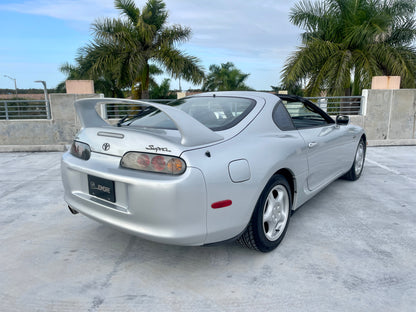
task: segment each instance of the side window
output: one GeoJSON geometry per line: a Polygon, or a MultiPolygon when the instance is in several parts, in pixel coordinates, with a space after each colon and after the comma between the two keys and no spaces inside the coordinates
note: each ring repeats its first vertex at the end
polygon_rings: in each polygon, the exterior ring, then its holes
{"type": "Polygon", "coordinates": [[[325,126],[330,123],[314,106],[298,101],[294,101],[282,100],[296,128],[305,128],[325,126]]]}
{"type": "Polygon", "coordinates": [[[291,117],[283,105],[279,102],[280,103],[277,103],[273,110],[272,116],[273,120],[280,130],[286,131],[291,130],[296,130],[296,129],[292,121],[291,117]]]}

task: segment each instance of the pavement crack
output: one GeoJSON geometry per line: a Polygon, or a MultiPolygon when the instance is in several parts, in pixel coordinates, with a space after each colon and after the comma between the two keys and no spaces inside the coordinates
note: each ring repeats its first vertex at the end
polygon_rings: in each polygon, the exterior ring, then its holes
{"type": "MultiPolygon", "coordinates": [[[[111,284],[111,280],[113,277],[118,271],[120,266],[127,257],[130,252],[132,249],[136,240],[136,237],[132,236],[131,236],[128,243],[126,247],[122,253],[115,262],[112,269],[105,277],[99,288],[100,290],[104,290],[108,288],[111,284]]],[[[95,296],[93,299],[92,305],[91,306],[88,310],[89,312],[93,312],[98,310],[100,306],[104,303],[105,299],[100,296],[95,296]]]]}

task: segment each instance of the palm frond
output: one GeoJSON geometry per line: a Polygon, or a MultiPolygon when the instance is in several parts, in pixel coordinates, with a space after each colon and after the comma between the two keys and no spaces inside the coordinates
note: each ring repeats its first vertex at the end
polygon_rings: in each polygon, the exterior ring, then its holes
{"type": "Polygon", "coordinates": [[[137,24],[139,16],[140,16],[140,9],[136,6],[134,1],[132,0],[115,0],[115,7],[120,10],[121,10],[123,15],[126,15],[132,24],[135,25],[137,24]]]}
{"type": "Polygon", "coordinates": [[[168,14],[165,3],[161,0],[148,0],[144,9],[143,8],[142,16],[143,22],[149,25],[151,25],[155,27],[155,31],[158,31],[164,27],[164,26],[167,22],[168,14]]]}
{"type": "Polygon", "coordinates": [[[195,84],[201,83],[204,77],[204,72],[201,66],[199,65],[200,61],[197,57],[190,56],[183,52],[179,50],[172,47],[162,47],[155,56],[155,61],[165,68],[166,71],[174,78],[182,78],[195,84]]]}
{"type": "Polygon", "coordinates": [[[191,29],[187,27],[184,27],[180,25],[173,25],[171,26],[163,29],[159,34],[156,40],[155,45],[156,46],[168,46],[176,44],[185,42],[189,40],[191,36],[191,29]]]}

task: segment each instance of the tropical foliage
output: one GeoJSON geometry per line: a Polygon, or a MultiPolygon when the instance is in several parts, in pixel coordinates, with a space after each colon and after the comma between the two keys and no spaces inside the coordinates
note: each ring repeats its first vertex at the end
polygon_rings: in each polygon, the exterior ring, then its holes
{"type": "Polygon", "coordinates": [[[245,83],[246,79],[248,78],[249,74],[242,73],[241,70],[237,69],[233,63],[227,62],[228,63],[223,63],[219,66],[214,64],[209,66],[209,72],[204,81],[202,88],[203,91],[220,91],[243,90],[252,90],[245,83]]]}
{"type": "Polygon", "coordinates": [[[150,99],[176,99],[176,93],[170,91],[170,79],[164,79],[159,85],[155,83],[156,84],[151,85],[149,91],[150,99]]]}
{"type": "Polygon", "coordinates": [[[152,66],[155,65],[169,74],[174,78],[180,78],[195,83],[202,83],[204,73],[198,59],[185,53],[177,48],[178,44],[189,40],[191,33],[190,28],[177,25],[167,26],[168,14],[165,3],[161,0],[148,0],[142,9],[138,8],[132,0],[115,0],[115,7],[122,12],[120,18],[107,18],[96,20],[92,26],[94,37],[90,43],[80,49],[80,54],[77,60],[79,73],[82,77],[86,76],[96,81],[101,79],[112,84],[116,90],[120,90],[128,86],[132,88],[132,95],[136,98],[148,98],[151,82],[152,66]]]}
{"type": "MultiPolygon", "coordinates": [[[[133,93],[125,88],[121,89],[117,84],[116,80],[112,78],[111,73],[107,72],[101,76],[95,78],[94,85],[95,92],[99,93],[103,93],[105,97],[122,98],[129,96],[133,98],[139,98],[138,94],[139,88],[134,88],[133,93]]],[[[154,78],[155,75],[159,75],[164,72],[152,63],[149,68],[149,98],[154,99],[168,99],[176,96],[172,95],[169,89],[170,87],[170,79],[164,79],[159,86],[154,78]]],[[[80,64],[74,65],[66,63],[61,65],[59,69],[62,73],[66,74],[68,80],[90,79],[91,77],[83,70],[83,66],[80,64]]],[[[66,91],[65,82],[61,82],[56,88],[56,92],[65,93],[66,91]]]]}
{"type": "Polygon", "coordinates": [[[320,94],[324,89],[330,95],[339,95],[360,94],[362,89],[371,87],[372,76],[385,75],[401,76],[401,83],[403,88],[416,88],[416,50],[413,44],[416,37],[416,24],[414,16],[416,5],[416,0],[326,0],[315,2],[305,0],[296,4],[290,13],[290,22],[306,30],[302,35],[303,44],[287,60],[282,72],[283,84],[287,86],[299,83],[304,79],[307,83],[305,93],[311,96],[320,94]]]}
{"type": "Polygon", "coordinates": [[[304,96],[304,90],[303,90],[301,82],[296,82],[288,85],[270,86],[273,92],[278,93],[280,92],[278,91],[284,91],[292,95],[304,96]]]}

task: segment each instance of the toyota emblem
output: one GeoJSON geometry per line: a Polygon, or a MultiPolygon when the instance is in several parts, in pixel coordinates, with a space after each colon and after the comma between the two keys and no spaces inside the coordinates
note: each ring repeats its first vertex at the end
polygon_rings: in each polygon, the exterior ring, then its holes
{"type": "Polygon", "coordinates": [[[108,151],[110,148],[110,144],[109,143],[105,143],[102,145],[102,149],[105,151],[108,151]]]}

